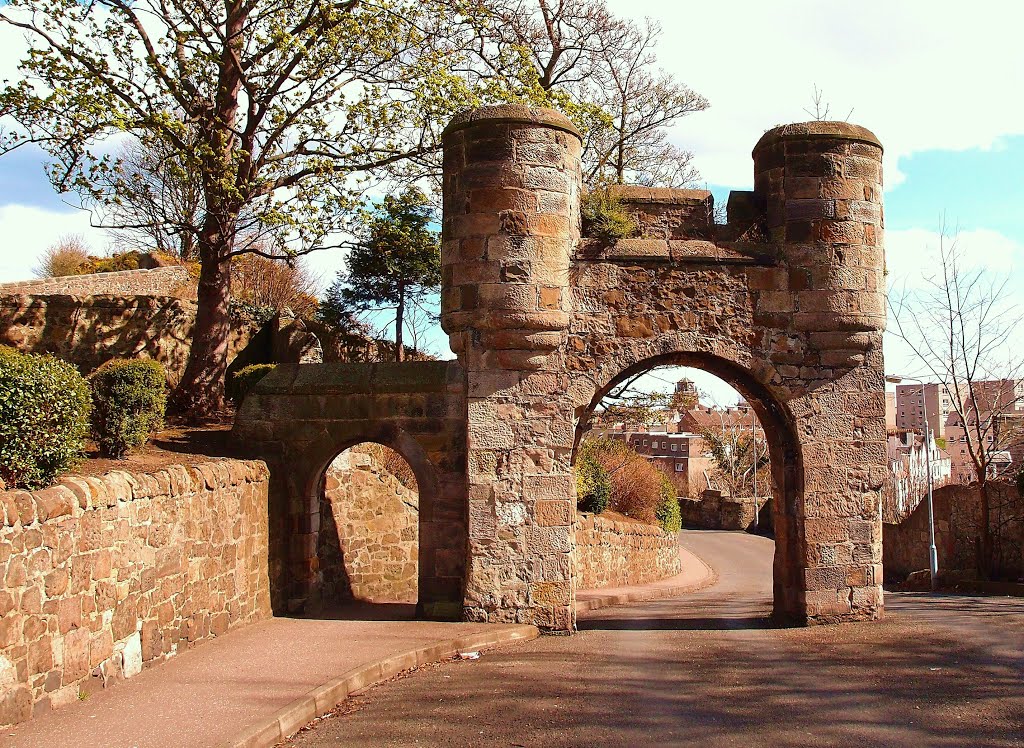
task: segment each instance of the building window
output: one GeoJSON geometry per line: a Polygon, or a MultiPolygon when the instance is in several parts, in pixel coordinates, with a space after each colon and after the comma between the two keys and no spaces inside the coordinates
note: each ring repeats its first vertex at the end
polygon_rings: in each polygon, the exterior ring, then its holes
{"type": "Polygon", "coordinates": [[[648,446],[648,440],[644,439],[646,440],[643,440],[643,446],[648,446]]]}
{"type": "Polygon", "coordinates": [[[678,472],[683,472],[684,470],[685,464],[680,462],[677,462],[675,466],[675,471],[678,472]]]}
{"type": "Polygon", "coordinates": [[[678,451],[678,445],[674,444],[672,444],[671,447],[671,451],[675,452],[678,451]]]}
{"type": "Polygon", "coordinates": [[[651,446],[653,448],[657,448],[658,446],[658,442],[656,441],[652,441],[651,446]]]}

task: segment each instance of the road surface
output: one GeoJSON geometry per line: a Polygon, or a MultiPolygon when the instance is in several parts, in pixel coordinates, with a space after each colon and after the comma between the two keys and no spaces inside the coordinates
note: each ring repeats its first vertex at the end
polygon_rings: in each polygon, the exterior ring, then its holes
{"type": "Polygon", "coordinates": [[[682,542],[718,571],[719,582],[706,590],[678,598],[596,611],[580,619],[580,633],[571,637],[554,636],[485,653],[481,659],[429,667],[366,692],[288,743],[292,747],[361,746],[607,746],[678,745],[721,746],[1024,746],[1024,599],[889,593],[883,622],[811,628],[770,628],[772,540],[740,533],[687,531],[682,542]]]}

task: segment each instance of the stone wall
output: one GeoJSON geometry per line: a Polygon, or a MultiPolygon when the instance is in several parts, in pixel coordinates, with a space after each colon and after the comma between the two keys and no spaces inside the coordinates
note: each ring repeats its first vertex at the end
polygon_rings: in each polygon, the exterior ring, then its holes
{"type": "MultiPolygon", "coordinates": [[[[700,498],[680,497],[680,503],[683,527],[695,529],[724,530],[749,530],[755,527],[755,505],[753,497],[735,497],[723,496],[721,492],[716,490],[705,490],[700,498]]],[[[762,516],[769,513],[764,511],[767,501],[766,497],[758,497],[757,508],[762,516]]]]}
{"type": "Polygon", "coordinates": [[[111,472],[101,478],[65,478],[59,486],[35,492],[0,491],[0,710],[0,725],[20,722],[39,712],[74,701],[114,679],[136,675],[145,666],[236,627],[265,618],[270,614],[268,568],[267,467],[262,463],[219,459],[192,467],[173,466],[150,473],[111,472]]]}
{"type": "MultiPolygon", "coordinates": [[[[8,345],[28,353],[51,354],[75,364],[85,375],[112,358],[152,358],[164,365],[171,386],[178,382],[187,362],[196,310],[195,302],[170,296],[64,295],[16,295],[0,295],[0,345],[8,345]]],[[[232,325],[229,347],[229,360],[233,359],[251,343],[262,325],[237,319],[232,325]]]]}
{"type": "Polygon", "coordinates": [[[0,284],[0,295],[18,294],[39,295],[64,295],[81,297],[95,295],[136,296],[170,296],[195,299],[195,282],[186,267],[175,265],[154,268],[58,277],[13,282],[0,284]]]}
{"type": "Polygon", "coordinates": [[[351,599],[378,602],[417,602],[418,582],[418,548],[419,498],[416,490],[406,487],[393,475],[381,467],[370,455],[349,448],[333,461],[326,474],[324,498],[321,504],[321,524],[319,536],[320,592],[322,600],[326,603],[351,599]]]}
{"type": "Polygon", "coordinates": [[[673,576],[681,572],[679,549],[679,534],[666,532],[659,527],[635,522],[618,521],[587,513],[580,513],[577,517],[575,536],[576,546],[576,589],[587,589],[644,584],[673,576]]]}
{"type": "MultiPolygon", "coordinates": [[[[979,543],[979,521],[980,495],[977,485],[949,485],[934,490],[935,536],[939,571],[976,569],[979,543]]],[[[998,578],[1014,580],[1024,577],[1024,500],[1019,497],[1014,486],[1008,483],[992,483],[990,487],[991,522],[994,550],[994,572],[998,578]]],[[[883,524],[883,561],[886,579],[891,582],[903,581],[912,572],[929,568],[928,508],[926,499],[901,524],[883,524]]]]}

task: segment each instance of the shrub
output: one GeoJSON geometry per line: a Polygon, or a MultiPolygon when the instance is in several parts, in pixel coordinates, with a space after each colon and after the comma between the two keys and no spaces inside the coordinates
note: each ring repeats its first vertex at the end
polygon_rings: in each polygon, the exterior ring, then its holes
{"type": "Polygon", "coordinates": [[[627,516],[649,524],[658,524],[657,510],[663,502],[664,476],[660,471],[623,441],[603,438],[585,441],[586,448],[592,450],[594,457],[608,475],[610,482],[610,494],[608,508],[627,516]]]}
{"type": "Polygon", "coordinates": [[[273,364],[252,364],[241,369],[234,373],[228,384],[228,398],[237,405],[241,404],[245,397],[259,381],[277,367],[273,364]]]}
{"type": "Polygon", "coordinates": [[[115,254],[105,257],[90,257],[89,273],[98,273],[115,272],[131,270],[136,270],[140,268],[141,253],[136,251],[128,251],[115,254]]]}
{"type": "Polygon", "coordinates": [[[590,442],[585,442],[581,445],[574,469],[575,473],[577,494],[577,505],[580,510],[599,514],[605,510],[609,503],[611,492],[611,482],[607,472],[595,456],[590,442]]]}
{"type": "Polygon", "coordinates": [[[583,197],[581,209],[585,235],[608,241],[629,238],[635,236],[639,229],[637,223],[609,187],[593,189],[583,197]]]}
{"type": "Polygon", "coordinates": [[[94,404],[92,422],[94,435],[103,453],[119,460],[130,450],[142,447],[150,435],[162,426],[166,403],[166,377],[163,367],[156,361],[145,359],[133,360],[115,359],[105,363],[88,378],[92,387],[94,404]]]}
{"type": "Polygon", "coordinates": [[[675,486],[669,478],[662,473],[661,501],[655,512],[657,519],[663,530],[670,532],[675,532],[681,529],[681,512],[675,486]]]}
{"type": "Polygon", "coordinates": [[[48,356],[21,354],[9,348],[0,348],[0,476],[8,487],[34,489],[50,485],[56,476],[72,467],[79,458],[87,436],[90,405],[89,389],[84,379],[72,365],[48,356]]]}
{"type": "Polygon", "coordinates": [[[91,272],[90,265],[90,259],[84,238],[79,235],[67,235],[62,237],[53,245],[47,248],[40,257],[40,265],[33,271],[38,277],[45,278],[79,275],[91,272]]]}

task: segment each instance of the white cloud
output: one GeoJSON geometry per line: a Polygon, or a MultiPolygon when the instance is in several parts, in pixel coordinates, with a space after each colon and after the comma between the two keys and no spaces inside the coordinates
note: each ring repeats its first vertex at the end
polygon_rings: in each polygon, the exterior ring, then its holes
{"type": "Polygon", "coordinates": [[[814,84],[818,86],[840,119],[853,107],[851,121],[868,127],[878,135],[886,149],[886,181],[889,189],[899,183],[898,158],[919,150],[993,148],[1001,136],[1024,133],[1024,99],[1011,92],[1024,89],[1024,50],[1018,40],[1024,9],[1020,3],[994,0],[983,5],[912,0],[876,0],[853,5],[812,0],[682,3],[677,0],[609,0],[614,9],[624,16],[657,18],[665,29],[657,55],[664,68],[710,99],[711,110],[688,117],[673,131],[676,141],[695,152],[698,166],[707,182],[739,186],[753,183],[750,150],[764,131],[778,124],[809,119],[803,108],[810,107],[814,84]]]}
{"type": "Polygon", "coordinates": [[[0,206],[0,224],[3,228],[5,247],[0,256],[0,282],[24,280],[33,277],[33,270],[38,264],[39,255],[63,236],[69,234],[81,234],[95,254],[103,254],[107,244],[107,233],[100,229],[91,228],[89,221],[89,214],[83,211],[67,212],[56,212],[36,207],[11,204],[0,206]]]}
{"type": "Polygon", "coordinates": [[[1005,275],[1024,269],[1024,245],[996,231],[988,229],[979,229],[952,234],[943,239],[938,232],[925,229],[915,229],[886,231],[885,240],[889,287],[918,287],[940,268],[940,242],[944,241],[947,248],[955,245],[962,269],[985,268],[994,274],[1005,275]]]}

